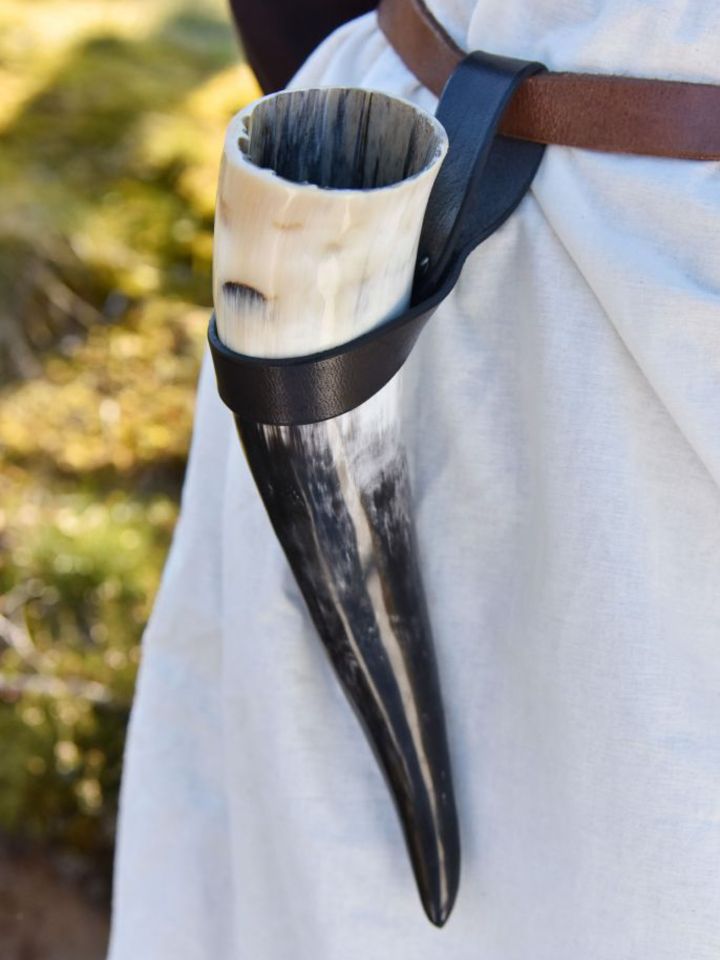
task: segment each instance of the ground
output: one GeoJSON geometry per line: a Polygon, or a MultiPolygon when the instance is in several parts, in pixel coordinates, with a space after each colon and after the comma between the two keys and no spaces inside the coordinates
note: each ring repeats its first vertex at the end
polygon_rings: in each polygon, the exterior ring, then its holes
{"type": "Polygon", "coordinates": [[[211,302],[210,281],[215,183],[224,129],[231,115],[260,93],[242,58],[224,0],[207,0],[201,6],[182,0],[3,0],[0,4],[0,314],[0,743],[0,941],[3,960],[99,960],[103,951],[124,736],[140,654],[139,645],[174,527],[191,426],[195,386],[211,302]]]}
{"type": "Polygon", "coordinates": [[[83,885],[78,874],[78,864],[71,859],[53,861],[45,854],[23,855],[5,850],[0,860],[0,941],[4,960],[100,960],[105,956],[108,934],[108,913],[105,899],[101,892],[83,885]]]}

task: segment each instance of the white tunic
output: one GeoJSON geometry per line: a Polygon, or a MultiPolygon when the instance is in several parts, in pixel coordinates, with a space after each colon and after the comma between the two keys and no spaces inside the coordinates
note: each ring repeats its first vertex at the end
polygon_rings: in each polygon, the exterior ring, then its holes
{"type": "MultiPolygon", "coordinates": [[[[205,364],[180,522],[148,632],[127,749],[119,838],[111,960],[716,960],[720,955],[720,173],[719,164],[610,155],[551,146],[529,195],[507,223],[472,255],[452,296],[432,320],[406,367],[405,412],[422,561],[444,692],[463,844],[463,873],[456,908],[445,929],[434,929],[422,913],[394,809],[375,761],[328,665],[250,478],[231,421],[205,364]]],[[[700,0],[447,0],[433,8],[463,46],[543,61],[552,68],[720,82],[720,6],[700,0]]],[[[381,36],[373,13],[342,28],[318,50],[296,79],[296,85],[353,84],[383,89],[435,108],[381,36]]]]}

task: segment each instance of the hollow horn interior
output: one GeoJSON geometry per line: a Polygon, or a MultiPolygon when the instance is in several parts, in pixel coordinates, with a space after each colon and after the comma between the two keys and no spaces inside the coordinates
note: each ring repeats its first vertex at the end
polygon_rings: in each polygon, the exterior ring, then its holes
{"type": "Polygon", "coordinates": [[[409,299],[421,225],[429,193],[447,148],[445,132],[433,117],[410,104],[384,94],[365,90],[331,88],[283,92],[262,99],[235,117],[228,129],[219,184],[214,251],[214,295],[219,335],[230,348],[249,355],[272,357],[300,355],[326,349],[359,335],[404,309],[409,299]]]}
{"type": "Polygon", "coordinates": [[[251,162],[297,184],[309,184],[328,189],[365,190],[390,186],[419,173],[431,163],[437,151],[437,141],[434,125],[416,110],[385,95],[359,89],[294,90],[282,96],[261,101],[249,117],[247,139],[238,144],[251,162]]]}

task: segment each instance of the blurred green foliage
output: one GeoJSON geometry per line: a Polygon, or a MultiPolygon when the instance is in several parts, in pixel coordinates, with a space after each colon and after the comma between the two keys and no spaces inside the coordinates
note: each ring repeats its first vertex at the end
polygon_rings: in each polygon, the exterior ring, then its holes
{"type": "Polygon", "coordinates": [[[73,849],[106,869],[111,857],[124,734],[139,655],[139,642],[173,530],[190,431],[194,390],[209,304],[214,194],[222,138],[229,116],[259,93],[249,69],[242,64],[222,0],[191,6],[172,0],[5,0],[0,7],[0,181],[0,528],[0,832],[73,849]]]}

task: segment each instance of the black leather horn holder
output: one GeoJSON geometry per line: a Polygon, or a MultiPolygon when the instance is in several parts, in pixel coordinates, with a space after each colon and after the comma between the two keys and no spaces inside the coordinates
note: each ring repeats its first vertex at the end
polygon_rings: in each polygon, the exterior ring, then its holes
{"type": "Polygon", "coordinates": [[[224,346],[218,337],[214,315],[210,320],[208,336],[221,398],[241,421],[277,425],[298,425],[318,422],[341,415],[367,401],[397,373],[409,355],[423,327],[455,285],[467,256],[508,218],[530,186],[543,155],[544,145],[497,135],[498,124],[518,85],[528,76],[545,70],[544,65],[475,51],[462,60],[444,88],[436,114],[449,136],[449,149],[430,196],[422,228],[411,305],[405,312],[366,334],[336,348],[307,356],[282,359],[263,359],[238,354],[224,346]]]}

